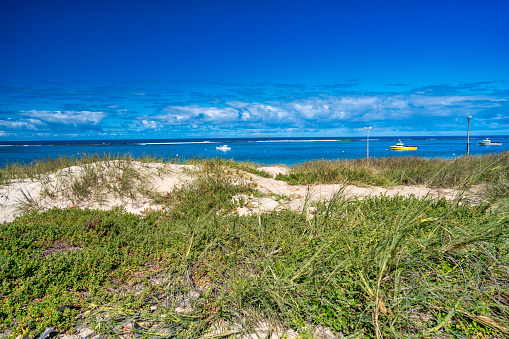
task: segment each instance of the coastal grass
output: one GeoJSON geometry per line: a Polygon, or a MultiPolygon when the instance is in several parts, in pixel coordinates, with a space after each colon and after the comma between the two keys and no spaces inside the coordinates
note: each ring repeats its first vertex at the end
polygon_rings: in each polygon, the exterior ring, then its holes
{"type": "MultiPolygon", "coordinates": [[[[443,185],[467,186],[479,182],[498,187],[489,198],[475,205],[442,199],[388,196],[348,199],[341,192],[329,200],[300,211],[283,211],[250,216],[236,216],[237,201],[232,197],[242,194],[256,194],[252,185],[237,172],[253,165],[214,159],[195,162],[195,181],[166,195],[153,197],[166,208],[137,215],[127,213],[119,208],[108,211],[72,208],[64,209],[54,208],[41,213],[35,209],[0,227],[0,330],[10,330],[10,336],[39,332],[53,325],[59,331],[73,332],[76,327],[86,326],[113,339],[129,332],[142,337],[171,337],[194,338],[209,335],[227,338],[255,332],[256,327],[297,331],[302,338],[312,337],[315,326],[327,327],[337,334],[349,337],[461,337],[509,335],[509,201],[507,197],[507,153],[499,157],[494,156],[472,157],[466,160],[464,174],[452,170],[462,163],[428,161],[437,166],[426,177],[450,176],[443,185]]],[[[382,172],[384,162],[403,176],[428,164],[417,158],[381,159],[377,169],[382,172]]],[[[100,186],[94,175],[116,182],[94,166],[105,161],[103,156],[81,165],[85,170],[87,180],[77,192],[100,186]]],[[[118,158],[109,161],[130,186],[143,180],[131,173],[132,158],[121,165],[118,158]]],[[[328,162],[316,162],[326,174],[315,171],[315,177],[327,178],[332,167],[328,162]]],[[[40,166],[25,176],[42,179],[48,167],[40,166]]],[[[118,186],[119,193],[131,188],[118,186]]],[[[359,177],[369,178],[369,171],[359,177]]]]}
{"type": "Polygon", "coordinates": [[[60,170],[76,166],[85,166],[100,162],[107,162],[114,161],[128,163],[136,161],[143,163],[161,163],[171,161],[157,156],[146,156],[135,158],[129,154],[110,154],[105,153],[101,154],[83,154],[80,156],[66,156],[48,157],[33,161],[29,164],[12,163],[0,168],[0,185],[7,185],[14,180],[34,180],[42,178],[46,175],[56,172],[60,170]]]}
{"type": "Polygon", "coordinates": [[[245,174],[241,172],[235,167],[223,167],[224,163],[220,161],[211,160],[198,162],[193,172],[194,180],[187,184],[184,188],[175,190],[162,195],[154,196],[154,202],[165,205],[164,214],[167,218],[174,219],[183,219],[212,214],[216,217],[220,215],[228,214],[235,211],[237,207],[241,207],[241,203],[233,197],[244,194],[249,195],[260,195],[255,189],[255,184],[245,178],[245,174]]]}
{"type": "MultiPolygon", "coordinates": [[[[37,162],[31,165],[4,168],[4,173],[8,173],[5,185],[14,181],[24,181],[41,182],[41,197],[55,201],[66,201],[75,206],[92,203],[103,204],[105,200],[112,196],[123,201],[129,200],[133,201],[141,197],[149,197],[155,193],[150,187],[150,183],[154,176],[161,175],[168,171],[162,166],[156,167],[152,165],[157,163],[156,159],[150,158],[137,161],[128,156],[118,157],[84,157],[78,160],[66,158],[37,162]]],[[[24,199],[19,200],[18,208],[23,211],[41,210],[41,201],[32,198],[29,192],[22,191],[24,199]]]]}
{"type": "Polygon", "coordinates": [[[333,161],[323,160],[311,161],[293,166],[289,175],[279,174],[276,179],[285,181],[291,184],[307,185],[341,183],[359,185],[388,186],[403,185],[424,185],[429,187],[448,188],[461,188],[470,186],[474,184],[484,184],[489,186],[490,195],[499,196],[507,196],[509,175],[509,151],[500,153],[476,156],[464,156],[449,160],[436,158],[430,159],[415,157],[388,157],[364,159],[339,160],[333,161]]]}
{"type": "Polygon", "coordinates": [[[260,165],[256,163],[248,161],[235,161],[232,159],[211,158],[207,159],[188,159],[182,163],[193,165],[215,164],[217,166],[221,166],[227,168],[235,169],[249,173],[257,175],[264,178],[272,178],[272,176],[267,172],[263,170],[259,170],[258,168],[260,165]]]}
{"type": "MultiPolygon", "coordinates": [[[[254,188],[220,162],[208,161],[197,166],[198,177],[193,183],[160,198],[165,207],[162,211],[150,211],[140,216],[117,209],[108,211],[54,208],[41,213],[32,212],[0,226],[0,326],[14,336],[55,326],[59,331],[73,331],[75,325],[85,326],[113,338],[129,332],[145,337],[171,337],[194,338],[209,334],[218,337],[233,337],[252,332],[263,323],[268,328],[298,331],[303,338],[312,336],[314,326],[327,327],[337,334],[354,337],[416,337],[509,335],[509,230],[508,199],[503,197],[473,205],[442,199],[384,196],[348,200],[340,193],[328,201],[315,204],[314,211],[285,211],[249,216],[236,216],[234,195],[252,193],[254,188]]],[[[472,178],[490,177],[497,171],[488,165],[471,174],[472,178]]]]}

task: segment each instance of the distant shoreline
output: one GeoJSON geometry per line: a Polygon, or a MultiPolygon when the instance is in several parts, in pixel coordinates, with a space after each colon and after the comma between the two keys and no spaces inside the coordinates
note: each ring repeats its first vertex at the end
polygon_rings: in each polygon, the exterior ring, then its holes
{"type": "MultiPolygon", "coordinates": [[[[255,142],[276,141],[274,142],[295,141],[310,142],[314,141],[318,142],[329,141],[366,141],[366,136],[330,136],[328,137],[253,137],[241,138],[235,137],[213,138],[150,138],[128,139],[79,139],[75,140],[55,139],[21,140],[0,140],[0,146],[19,146],[28,145],[32,146],[41,145],[52,145],[56,146],[71,145],[89,145],[122,144],[166,143],[223,143],[228,142],[233,143],[250,141],[255,142]]],[[[434,135],[422,136],[403,136],[399,135],[389,136],[377,136],[376,134],[370,136],[370,140],[385,140],[389,141],[401,139],[404,140],[466,140],[466,135],[456,136],[438,136],[434,135]]],[[[480,134],[470,136],[471,139],[483,139],[487,137],[497,139],[509,139],[509,135],[480,134]]]]}

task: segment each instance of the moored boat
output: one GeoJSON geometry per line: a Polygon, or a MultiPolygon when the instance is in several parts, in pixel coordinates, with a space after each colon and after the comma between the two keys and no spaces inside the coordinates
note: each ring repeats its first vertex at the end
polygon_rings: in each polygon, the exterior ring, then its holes
{"type": "Polygon", "coordinates": [[[413,145],[409,145],[405,146],[403,142],[399,139],[397,144],[396,145],[390,146],[391,150],[417,150],[417,146],[413,145]]]}
{"type": "Polygon", "coordinates": [[[482,141],[478,141],[478,145],[481,146],[500,146],[501,144],[501,142],[498,142],[492,141],[488,138],[486,138],[482,141]]]}
{"type": "Polygon", "coordinates": [[[225,151],[231,150],[230,146],[229,148],[225,143],[225,145],[219,146],[216,147],[216,150],[225,151]]]}

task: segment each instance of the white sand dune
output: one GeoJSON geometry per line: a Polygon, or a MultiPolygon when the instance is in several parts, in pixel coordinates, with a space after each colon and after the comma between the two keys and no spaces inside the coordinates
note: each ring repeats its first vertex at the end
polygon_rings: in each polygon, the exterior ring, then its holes
{"type": "MultiPolygon", "coordinates": [[[[163,208],[145,195],[134,193],[127,196],[120,196],[111,192],[93,192],[85,199],[66,194],[69,190],[70,178],[78,178],[86,173],[86,169],[77,167],[71,167],[37,179],[29,180],[15,180],[6,186],[0,187],[0,222],[11,221],[28,209],[35,208],[42,211],[56,206],[63,207],[110,209],[116,206],[122,206],[126,211],[139,214],[148,209],[163,208]]],[[[396,195],[424,197],[428,195],[450,199],[455,199],[459,193],[453,189],[432,189],[420,186],[404,186],[387,189],[382,187],[363,187],[348,185],[318,185],[312,186],[292,185],[270,178],[264,178],[251,174],[242,172],[243,182],[255,183],[258,190],[265,194],[265,198],[256,198],[248,196],[237,196],[233,198],[245,203],[236,211],[241,215],[285,209],[300,210],[308,206],[307,202],[330,199],[340,191],[347,197],[365,197],[371,195],[383,195],[392,196],[396,195]]],[[[198,167],[187,165],[133,163],[134,167],[144,179],[136,181],[138,185],[145,185],[144,190],[163,194],[182,187],[192,181],[198,167]]],[[[122,166],[107,166],[92,169],[103,171],[112,171],[111,176],[117,178],[122,176],[122,166]]],[[[288,168],[272,166],[259,168],[275,176],[279,173],[288,173],[288,168]]]]}
{"type": "MultiPolygon", "coordinates": [[[[100,209],[107,210],[120,205],[128,212],[139,214],[148,209],[152,208],[156,209],[162,206],[154,204],[153,200],[135,191],[139,187],[131,187],[134,193],[121,195],[110,190],[100,191],[93,191],[87,198],[75,197],[68,193],[73,182],[80,182],[76,179],[85,176],[86,169],[76,166],[60,170],[55,173],[31,180],[15,180],[6,186],[0,187],[0,222],[11,221],[17,216],[23,214],[27,209],[34,208],[42,211],[55,207],[67,208],[67,207],[100,209]]],[[[149,164],[133,162],[132,165],[142,178],[141,180],[132,180],[135,184],[148,186],[143,190],[163,193],[170,192],[174,189],[180,188],[192,179],[190,172],[196,167],[189,165],[180,165],[153,163],[149,164]]],[[[110,171],[107,176],[120,180],[123,172],[122,166],[95,166],[94,170],[101,171],[110,171]]]]}

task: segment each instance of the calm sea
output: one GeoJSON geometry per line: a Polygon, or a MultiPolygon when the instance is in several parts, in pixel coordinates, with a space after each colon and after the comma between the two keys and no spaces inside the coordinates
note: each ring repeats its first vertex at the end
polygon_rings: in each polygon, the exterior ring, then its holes
{"type": "MultiPolygon", "coordinates": [[[[50,157],[65,156],[82,156],[86,154],[129,154],[135,157],[146,155],[153,155],[158,157],[187,159],[192,158],[215,158],[232,159],[238,161],[249,161],[269,165],[279,164],[292,165],[310,160],[323,159],[331,160],[336,159],[350,159],[366,157],[366,138],[356,138],[340,137],[336,138],[286,138],[282,139],[274,138],[269,139],[243,138],[208,139],[122,140],[113,140],[34,141],[28,142],[0,141],[0,168],[9,163],[30,163],[34,161],[50,157]],[[232,149],[227,151],[216,150],[216,147],[226,144],[232,149]]],[[[416,156],[426,158],[432,158],[436,157],[449,159],[466,154],[466,137],[445,137],[407,137],[401,140],[407,145],[418,145],[418,151],[392,151],[389,146],[397,143],[397,138],[391,137],[374,137],[369,139],[369,157],[408,156],[416,156]]],[[[503,145],[485,147],[477,145],[477,141],[483,140],[487,136],[479,137],[470,137],[470,154],[485,154],[509,150],[509,136],[488,136],[493,141],[500,141],[503,145]]]]}

